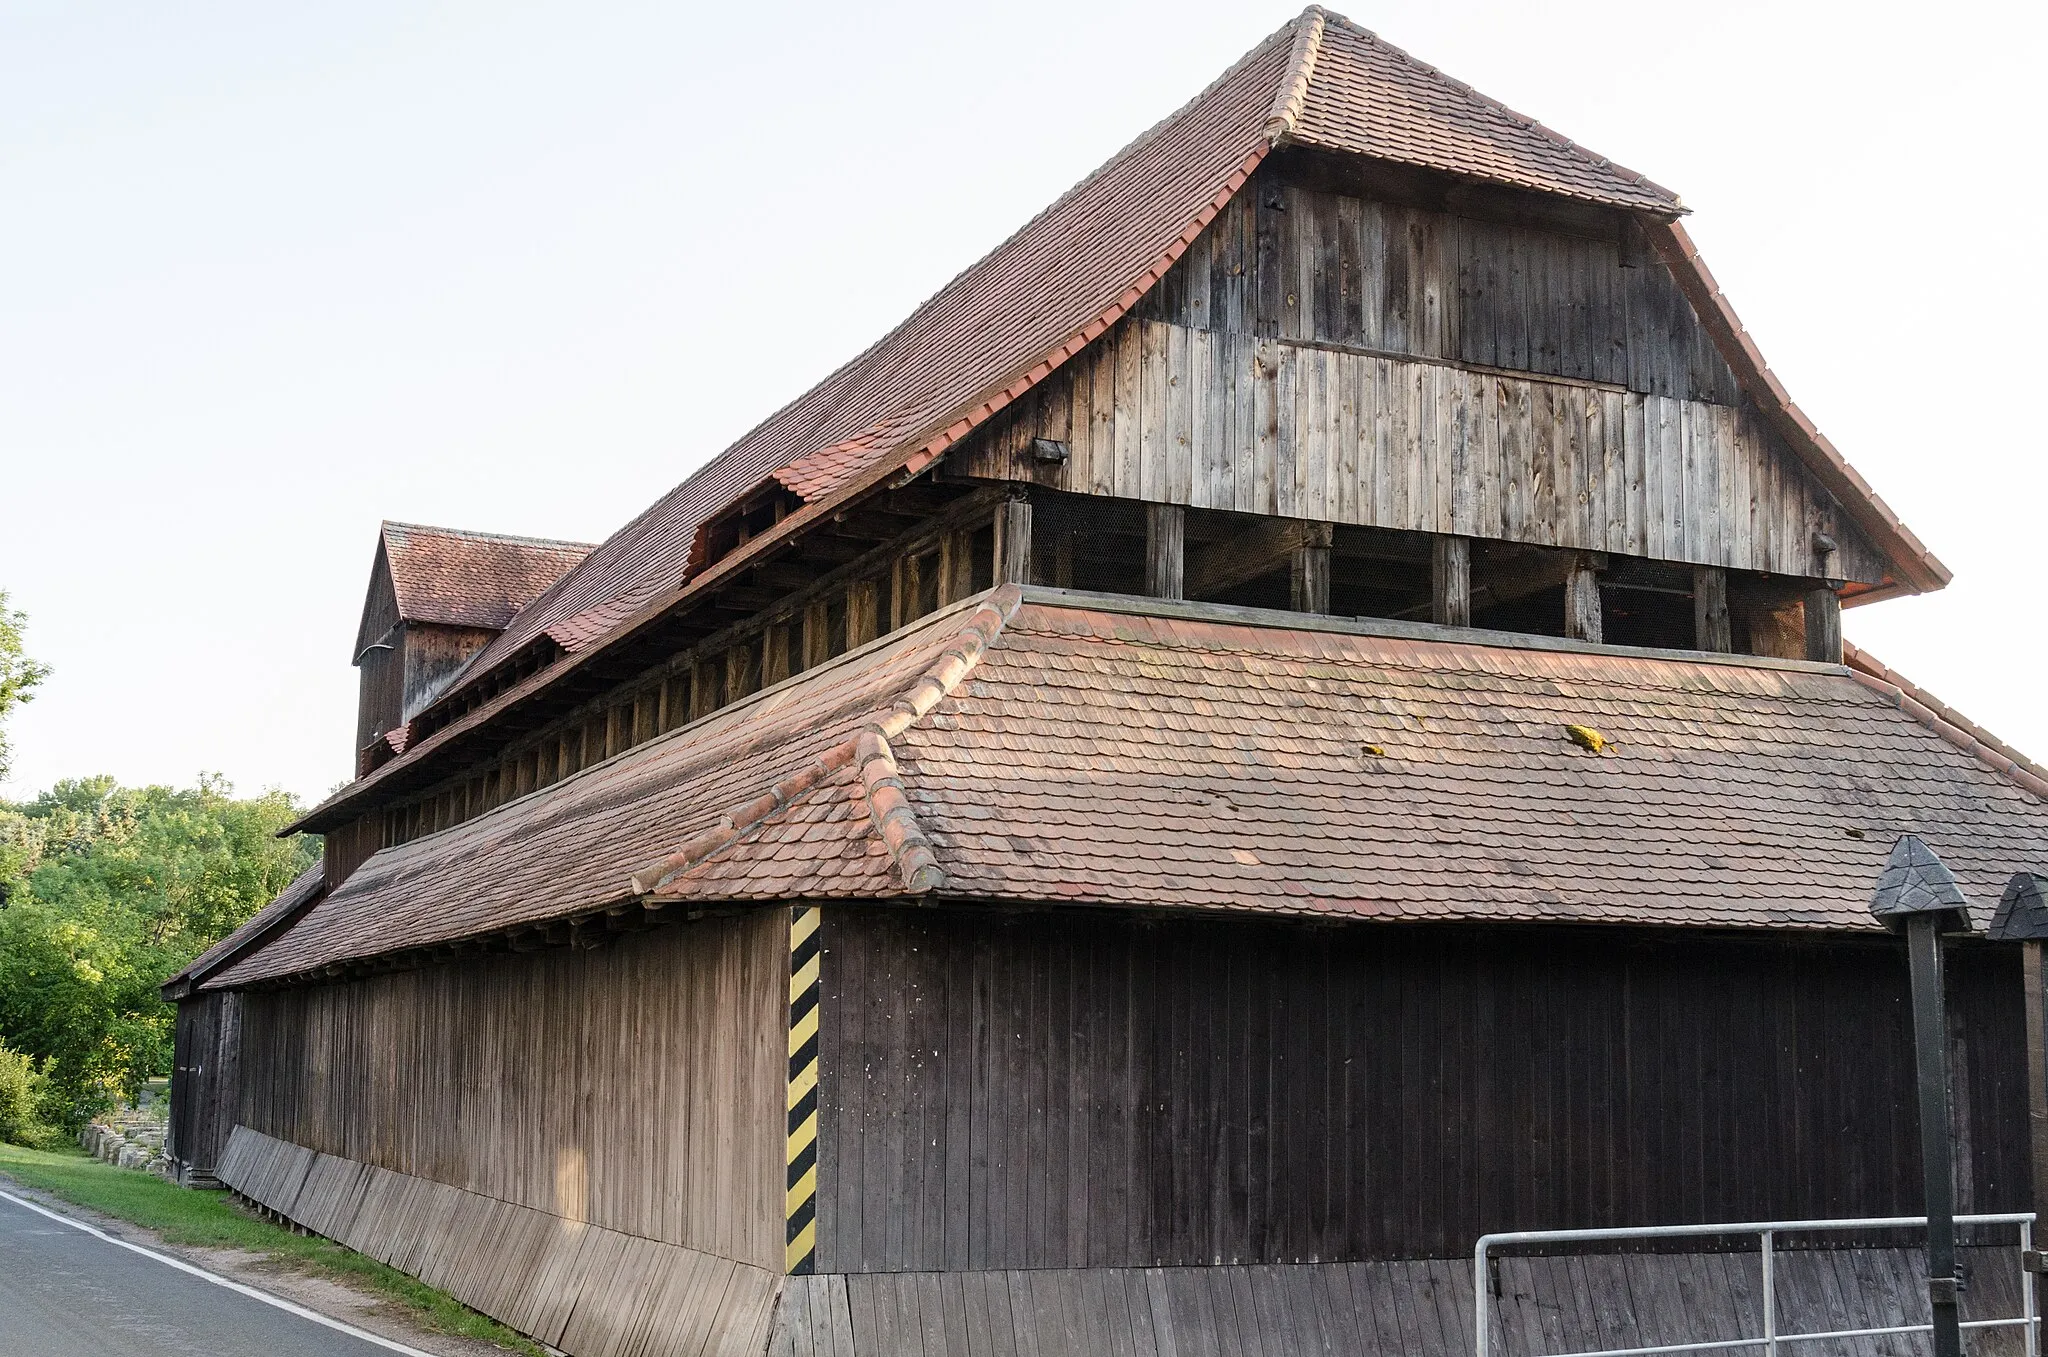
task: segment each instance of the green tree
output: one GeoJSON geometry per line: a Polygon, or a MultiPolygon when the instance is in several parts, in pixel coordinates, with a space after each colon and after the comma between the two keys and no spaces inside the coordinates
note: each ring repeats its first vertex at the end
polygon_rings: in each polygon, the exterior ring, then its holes
{"type": "Polygon", "coordinates": [[[46,1063],[45,1115],[69,1127],[89,1116],[118,1092],[132,1096],[144,1079],[169,1071],[174,1013],[157,995],[162,983],[278,893],[314,856],[308,839],[275,837],[299,812],[293,799],[279,791],[238,799],[224,780],[204,775],[193,789],[123,788],[106,776],[63,781],[30,802],[0,806],[0,889],[8,893],[0,918],[0,1043],[46,1063]]]}
{"type": "Polygon", "coordinates": [[[23,638],[26,616],[8,607],[9,595],[0,589],[0,780],[4,780],[9,772],[10,750],[4,729],[6,720],[14,707],[32,699],[34,688],[47,677],[49,669],[26,655],[23,638]]]}

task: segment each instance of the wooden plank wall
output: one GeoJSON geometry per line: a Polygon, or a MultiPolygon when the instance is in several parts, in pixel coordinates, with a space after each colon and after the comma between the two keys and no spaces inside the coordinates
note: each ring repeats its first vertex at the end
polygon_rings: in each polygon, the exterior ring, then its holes
{"type": "Polygon", "coordinates": [[[174,1162],[181,1185],[209,1185],[234,1123],[242,996],[234,992],[206,992],[188,997],[177,1004],[175,1043],[177,1062],[171,1079],[167,1153],[174,1162]]]}
{"type": "Polygon", "coordinates": [[[560,1217],[781,1272],[784,1166],[780,1131],[786,1085],[787,914],[772,909],[631,933],[597,951],[561,949],[246,996],[238,1121],[255,1130],[320,1152],[429,1180],[560,1217]]]}
{"type": "Polygon", "coordinates": [[[1269,169],[1234,199],[1138,308],[1143,317],[1200,329],[1454,361],[1617,386],[1639,393],[1732,406],[1740,400],[1738,383],[1669,273],[1625,224],[1615,219],[1596,235],[1486,220],[1364,198],[1292,181],[1269,169]]]}
{"type": "Polygon", "coordinates": [[[1503,539],[1803,576],[1819,572],[1811,535],[1821,530],[1840,543],[1845,577],[1876,583],[1884,561],[1744,396],[1668,272],[1651,256],[1626,267],[1625,232],[1606,240],[1454,216],[1261,180],[1240,193],[1138,309],[951,460],[962,475],[1042,483],[1063,490],[1383,527],[1503,539]],[[1035,437],[1069,444],[1066,464],[1042,464],[1031,455],[1035,437]]]}
{"type": "Polygon", "coordinates": [[[781,1281],[779,1272],[548,1213],[448,1185],[312,1150],[238,1127],[220,1166],[220,1178],[238,1192],[306,1227],[441,1288],[469,1305],[576,1357],[663,1357],[675,1353],[752,1357],[764,1350],[781,1281]]]}
{"type": "Polygon", "coordinates": [[[961,475],[1037,483],[1060,490],[1210,508],[1559,546],[1802,576],[1818,572],[1812,533],[1822,530],[1840,544],[1842,577],[1874,582],[1884,577],[1883,559],[1750,404],[1728,406],[1600,387],[1131,319],[1115,327],[952,459],[961,475]],[[1036,461],[1031,444],[1037,438],[1059,439],[1071,450],[1063,464],[1036,461]]]}
{"type": "MultiPolygon", "coordinates": [[[[1271,1266],[828,1275],[789,1279],[767,1351],[774,1357],[1239,1357],[1245,1354],[1355,1354],[1359,1357],[1469,1357],[1475,1349],[1471,1262],[1466,1259],[1271,1266]]],[[[1503,1259],[1491,1352],[1502,1357],[1741,1338],[1761,1333],[1761,1266],[1752,1252],[1503,1259]]],[[[1781,1331],[1816,1332],[1928,1322],[1923,1257],[1911,1249],[1790,1250],[1779,1255],[1776,1301],[1781,1331]]],[[[2020,1305],[2015,1249],[1965,1248],[1972,1284],[1964,1299],[1964,1319],[2015,1317],[2020,1305]]],[[[1798,1345],[1790,1350],[1822,1357],[1906,1357],[1926,1350],[1924,1339],[1890,1337],[1798,1345]]],[[[2016,1330],[1974,1332],[1967,1341],[1972,1357],[2018,1357],[2024,1348],[2016,1330]]]]}
{"type": "MultiPolygon", "coordinates": [[[[1883,944],[1635,938],[1588,928],[1514,931],[1137,919],[1116,915],[827,909],[822,983],[819,1272],[1146,1266],[1463,1256],[1481,1233],[1514,1229],[1912,1213],[1920,1197],[1902,956],[1883,944]]],[[[1968,1210],[2020,1210],[2028,1198],[2017,962],[1983,947],[1958,951],[1954,966],[1968,1210]]]]}

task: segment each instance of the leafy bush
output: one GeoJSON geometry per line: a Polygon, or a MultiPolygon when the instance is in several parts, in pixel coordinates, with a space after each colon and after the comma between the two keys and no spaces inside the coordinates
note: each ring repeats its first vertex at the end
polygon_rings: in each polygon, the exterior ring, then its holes
{"type": "Polygon", "coordinates": [[[43,1061],[42,1119],[71,1132],[121,1097],[134,1100],[144,1079],[170,1073],[174,1013],[157,993],[163,982],[268,901],[311,861],[314,849],[306,839],[278,840],[275,833],[298,813],[292,799],[280,792],[240,799],[218,778],[202,777],[196,789],[122,788],[109,777],[65,781],[30,802],[0,805],[0,1042],[43,1061]]]}
{"type": "Polygon", "coordinates": [[[47,1093],[45,1071],[29,1056],[0,1045],[0,1141],[36,1148],[51,1148],[58,1140],[60,1134],[42,1120],[42,1104],[47,1093]]]}

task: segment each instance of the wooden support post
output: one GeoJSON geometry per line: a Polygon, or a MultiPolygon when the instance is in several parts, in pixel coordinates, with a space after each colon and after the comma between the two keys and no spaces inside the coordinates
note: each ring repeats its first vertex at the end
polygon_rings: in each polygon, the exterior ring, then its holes
{"type": "Polygon", "coordinates": [[[1439,534],[1432,540],[1431,573],[1431,621],[1441,625],[1465,627],[1471,625],[1471,543],[1469,538],[1439,534]]]}
{"type": "Polygon", "coordinates": [[[1933,1327],[1932,1346],[1935,1357],[1961,1357],[1954,1232],[1954,1197],[1948,1052],[1949,1035],[1945,1012],[1940,918],[1931,912],[1910,916],[1907,929],[1922,1148],[1924,1197],[1927,1220],[1927,1258],[1933,1327]]]}
{"type": "Polygon", "coordinates": [[[1821,587],[1808,591],[1804,601],[1806,644],[1806,658],[1813,661],[1842,663],[1843,653],[1839,597],[1832,588],[1821,587]]]}
{"type": "Polygon", "coordinates": [[[1733,650],[1732,625],[1728,601],[1726,569],[1709,566],[1695,566],[1694,571],[1695,645],[1698,650],[1725,653],[1733,650]]]}
{"type": "Polygon", "coordinates": [[[696,720],[708,715],[719,706],[723,676],[717,663],[710,658],[699,658],[692,667],[691,719],[696,720]]]}
{"type": "Polygon", "coordinates": [[[725,671],[724,702],[735,702],[757,690],[759,685],[754,642],[747,641],[734,644],[725,654],[725,671]]]}
{"type": "Polygon", "coordinates": [[[1292,556],[1290,604],[1293,611],[1326,615],[1330,611],[1331,551],[1328,546],[1306,546],[1297,550],[1292,556]]]}
{"type": "Polygon", "coordinates": [[[1307,526],[1302,545],[1293,550],[1290,559],[1290,591],[1291,607],[1294,611],[1327,615],[1330,610],[1333,528],[1330,523],[1312,523],[1307,526]]]}
{"type": "Polygon", "coordinates": [[[803,613],[801,648],[802,668],[807,670],[825,662],[831,655],[829,631],[830,619],[828,602],[820,598],[809,604],[803,613]]]}
{"type": "Polygon", "coordinates": [[[973,590],[972,533],[965,529],[947,533],[940,540],[938,606],[943,607],[970,595],[973,590]]]}
{"type": "Polygon", "coordinates": [[[919,590],[919,565],[917,556],[906,554],[896,558],[891,567],[890,626],[891,631],[904,627],[917,616],[917,601],[919,590]]]}
{"type": "Polygon", "coordinates": [[[1599,575],[1592,562],[1582,557],[1575,560],[1565,582],[1565,629],[1567,637],[1598,643],[1603,641],[1602,604],[1599,583],[1599,575]]]}
{"type": "Polygon", "coordinates": [[[762,686],[766,688],[787,678],[791,675],[791,647],[790,624],[780,623],[765,628],[763,635],[762,686]]]}
{"type": "Polygon", "coordinates": [[[1005,583],[1023,584],[1031,582],[1032,506],[1028,499],[1011,499],[998,506],[995,519],[995,579],[998,584],[1005,583]]]}
{"type": "Polygon", "coordinates": [[[1152,597],[1177,600],[1184,598],[1185,564],[1185,510],[1179,505],[1147,504],[1146,563],[1146,592],[1152,597]]]}
{"type": "Polygon", "coordinates": [[[1070,530],[1061,532],[1055,541],[1052,568],[1052,582],[1055,587],[1069,589],[1074,587],[1074,566],[1076,534],[1070,530]]]}
{"type": "Polygon", "coordinates": [[[879,594],[878,581],[871,579],[849,581],[846,594],[846,614],[847,648],[851,649],[876,638],[879,633],[879,594]]]}

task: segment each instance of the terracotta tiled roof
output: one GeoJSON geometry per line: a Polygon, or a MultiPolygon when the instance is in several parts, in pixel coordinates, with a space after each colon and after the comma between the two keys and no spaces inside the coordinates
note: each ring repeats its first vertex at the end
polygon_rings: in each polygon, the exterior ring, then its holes
{"type": "Polygon", "coordinates": [[[1676,212],[1671,195],[1469,90],[1346,21],[1312,8],[1256,47],[1195,100],[1140,138],[920,307],[880,342],[762,424],[603,545],[491,647],[471,672],[481,672],[563,619],[620,600],[628,613],[682,583],[697,527],[772,474],[811,501],[847,489],[891,457],[958,424],[958,437],[1066,356],[1078,336],[1094,337],[1142,294],[1279,138],[1636,208],[1676,212]]]}
{"type": "Polygon", "coordinates": [[[593,550],[589,544],[480,533],[387,521],[382,527],[382,541],[403,621],[503,630],[514,616],[593,550]]]}
{"type": "Polygon", "coordinates": [[[284,888],[280,893],[225,938],[203,952],[162,986],[168,997],[175,997],[202,983],[215,972],[277,931],[317,898],[324,887],[324,867],[316,862],[284,888]]]}
{"type": "Polygon", "coordinates": [[[904,894],[922,862],[900,816],[887,836],[868,812],[869,782],[879,787],[890,771],[859,743],[871,727],[889,729],[900,702],[911,712],[927,711],[980,646],[1001,622],[978,601],[937,613],[922,626],[829,663],[652,743],[461,825],[373,855],[288,934],[214,979],[215,985],[230,985],[494,930],[597,910],[633,895],[630,876],[694,845],[728,846],[756,828],[780,787],[786,800],[806,800],[814,787],[826,787],[842,813],[860,817],[860,833],[831,833],[837,856],[810,855],[809,878],[842,896],[869,897],[904,894]]]}
{"type": "Polygon", "coordinates": [[[959,899],[1289,913],[1358,919],[1560,921],[1677,926],[1866,929],[1869,892],[1897,835],[1917,832],[1950,864],[1985,920],[2014,865],[2048,861],[2048,806],[2028,776],[1966,747],[1883,683],[1840,666],[1644,651],[1390,623],[1372,625],[1007,587],[474,822],[379,854],[283,937],[215,979],[224,985],[603,907],[642,895],[690,901],[891,898],[930,889],[959,899]]]}
{"type": "Polygon", "coordinates": [[[1287,142],[1365,155],[1534,190],[1667,215],[1682,211],[1676,195],[1641,176],[1589,151],[1422,62],[1340,16],[1326,13],[1297,117],[1287,142]]]}
{"type": "MultiPolygon", "coordinates": [[[[728,570],[800,533],[843,501],[890,477],[920,470],[1095,339],[1137,303],[1230,199],[1275,143],[1311,144],[1590,199],[1664,219],[1679,209],[1666,192],[1486,99],[1338,17],[1312,8],[1258,46],[1195,100],[1148,132],[920,307],[880,342],[759,426],[602,545],[510,622],[447,689],[450,696],[545,634],[580,662],[678,602],[698,582],[722,578],[697,544],[700,528],[771,478],[796,491],[807,505],[724,560],[728,570]]],[[[1739,324],[1673,225],[1657,227],[1667,258],[1754,399],[1883,549],[1900,554],[1904,589],[1940,588],[1949,575],[1797,410],[1760,361],[1749,362],[1739,324]]],[[[304,823],[323,828],[374,796],[377,784],[432,756],[443,740],[431,736],[314,810],[304,823]]],[[[562,660],[524,683],[521,696],[563,678],[575,665],[562,660]]],[[[489,707],[459,719],[465,730],[491,718],[489,707]]]]}

